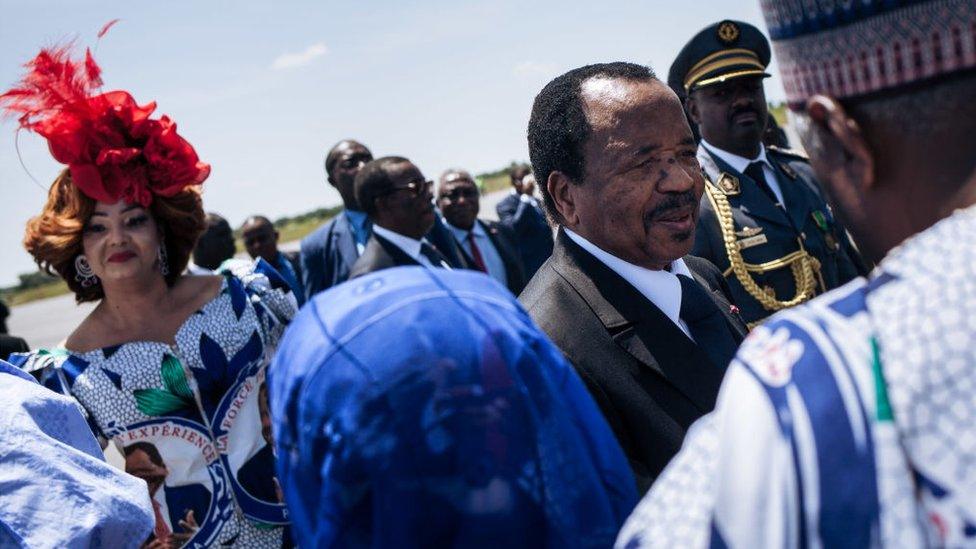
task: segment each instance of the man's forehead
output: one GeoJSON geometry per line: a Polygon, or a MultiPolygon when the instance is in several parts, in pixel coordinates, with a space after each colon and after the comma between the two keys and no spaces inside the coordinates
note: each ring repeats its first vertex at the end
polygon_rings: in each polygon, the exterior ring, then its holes
{"type": "Polygon", "coordinates": [[[262,220],[255,220],[247,223],[243,229],[243,232],[248,233],[263,232],[267,232],[274,229],[271,223],[262,220]]]}
{"type": "Polygon", "coordinates": [[[422,179],[423,175],[419,169],[412,162],[396,162],[398,163],[388,164],[384,168],[388,175],[395,178],[400,178],[404,177],[413,179],[413,176],[419,175],[422,179]]]}
{"type": "Polygon", "coordinates": [[[370,155],[369,150],[362,145],[358,143],[348,143],[341,148],[339,152],[341,158],[346,158],[360,154],[370,155]]]}
{"type": "Polygon", "coordinates": [[[473,178],[467,172],[451,172],[444,177],[444,184],[447,185],[457,186],[459,184],[468,184],[473,185],[475,184],[473,178]]]}
{"type": "Polygon", "coordinates": [[[653,105],[655,107],[666,101],[673,92],[661,83],[653,80],[639,80],[598,76],[584,81],[581,86],[581,95],[584,111],[590,124],[594,129],[615,126],[631,114],[638,115],[636,109],[653,105]]]}

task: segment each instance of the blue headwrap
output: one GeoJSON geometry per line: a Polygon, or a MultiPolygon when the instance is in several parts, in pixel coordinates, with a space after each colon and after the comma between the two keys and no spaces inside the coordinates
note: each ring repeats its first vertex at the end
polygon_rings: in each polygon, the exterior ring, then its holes
{"type": "Polygon", "coordinates": [[[581,381],[556,348],[543,336],[509,292],[481,273],[405,267],[380,271],[336,287],[315,297],[292,322],[270,369],[270,394],[280,480],[298,544],[311,547],[352,546],[576,547],[609,546],[637,499],[634,479],[622,451],[581,381]]]}

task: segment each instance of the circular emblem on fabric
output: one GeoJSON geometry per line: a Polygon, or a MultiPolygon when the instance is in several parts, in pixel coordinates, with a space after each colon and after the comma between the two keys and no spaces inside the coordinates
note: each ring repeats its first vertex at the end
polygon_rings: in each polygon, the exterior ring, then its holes
{"type": "Polygon", "coordinates": [[[793,368],[802,356],[804,348],[802,342],[791,338],[789,330],[781,327],[773,331],[761,325],[754,330],[740,348],[739,357],[767,385],[771,387],[783,387],[791,380],[793,368]]]}
{"type": "Polygon", "coordinates": [[[730,45],[734,43],[740,36],[740,29],[734,22],[726,21],[719,24],[717,31],[717,35],[719,39],[723,44],[730,45]]]}

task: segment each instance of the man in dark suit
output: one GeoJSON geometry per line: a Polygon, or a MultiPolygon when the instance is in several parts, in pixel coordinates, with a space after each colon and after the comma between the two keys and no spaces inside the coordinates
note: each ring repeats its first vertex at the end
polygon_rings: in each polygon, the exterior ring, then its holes
{"type": "Polygon", "coordinates": [[[452,169],[442,173],[438,183],[436,204],[442,213],[448,228],[457,242],[457,248],[462,255],[467,268],[481,271],[496,279],[516,295],[524,288],[525,282],[523,268],[514,235],[509,228],[497,222],[479,220],[477,216],[480,210],[479,191],[474,180],[466,170],[452,169]]]}
{"type": "Polygon", "coordinates": [[[530,279],[552,253],[553,249],[552,231],[546,220],[545,215],[538,201],[534,196],[535,180],[529,169],[523,166],[515,166],[510,173],[512,188],[509,194],[496,205],[496,212],[501,222],[512,230],[516,237],[516,241],[521,255],[526,279],[530,279]]]}
{"type": "Polygon", "coordinates": [[[757,28],[746,23],[724,20],[702,30],[682,49],[671,68],[669,82],[686,92],[685,108],[703,136],[696,155],[708,179],[692,253],[712,261],[724,273],[745,321],[755,324],[780,309],[796,305],[867,272],[861,259],[852,245],[843,226],[834,219],[806,157],[797,153],[762,144],[769,117],[762,81],[771,55],[768,41],[757,28]]]}
{"type": "Polygon", "coordinates": [[[699,202],[705,183],[695,156],[695,143],[678,98],[645,67],[628,63],[611,63],[578,68],[551,81],[535,99],[528,130],[530,156],[549,214],[559,225],[554,252],[519,297],[529,313],[577,368],[629,458],[640,490],[645,492],[680,446],[687,427],[712,409],[723,374],[745,332],[720,273],[709,262],[687,255],[693,244],[699,202]]]}
{"type": "Polygon", "coordinates": [[[156,520],[153,536],[161,541],[168,541],[178,546],[192,537],[198,525],[203,524],[210,506],[211,492],[202,484],[190,484],[179,486],[168,486],[164,483],[169,472],[159,451],[153,443],[139,441],[124,447],[125,472],[142,479],[146,481],[156,520]]]}
{"type": "Polygon", "coordinates": [[[252,259],[262,258],[275,268],[288,284],[295,296],[300,307],[305,300],[302,282],[302,271],[298,252],[282,252],[278,250],[279,234],[270,220],[266,217],[260,215],[249,217],[242,226],[242,237],[246,250],[252,259]]]}
{"type": "Polygon", "coordinates": [[[424,237],[436,222],[432,193],[432,181],[426,180],[420,170],[406,158],[391,156],[377,159],[364,166],[356,178],[355,191],[357,200],[373,224],[372,234],[362,254],[355,263],[350,273],[350,279],[378,270],[405,265],[421,265],[431,268],[452,268],[447,258],[424,237]]]}
{"type": "Polygon", "coordinates": [[[369,149],[355,140],[348,139],[339,142],[328,153],[325,160],[325,169],[328,181],[340,194],[344,207],[343,211],[304,238],[300,245],[300,256],[304,290],[306,298],[346,280],[353,265],[364,249],[369,238],[371,228],[367,216],[360,208],[355,198],[354,183],[356,175],[373,157],[369,149]]]}

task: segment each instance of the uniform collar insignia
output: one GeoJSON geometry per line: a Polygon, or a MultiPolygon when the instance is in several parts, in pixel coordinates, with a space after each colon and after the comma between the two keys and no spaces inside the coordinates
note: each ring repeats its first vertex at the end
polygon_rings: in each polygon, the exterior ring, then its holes
{"type": "Polygon", "coordinates": [[[717,182],[717,186],[725,195],[730,196],[740,195],[741,191],[739,179],[726,172],[722,172],[719,177],[717,182]]]}
{"type": "Polygon", "coordinates": [[[798,177],[797,173],[788,163],[784,162],[778,162],[781,169],[789,178],[794,179],[798,177]]]}

